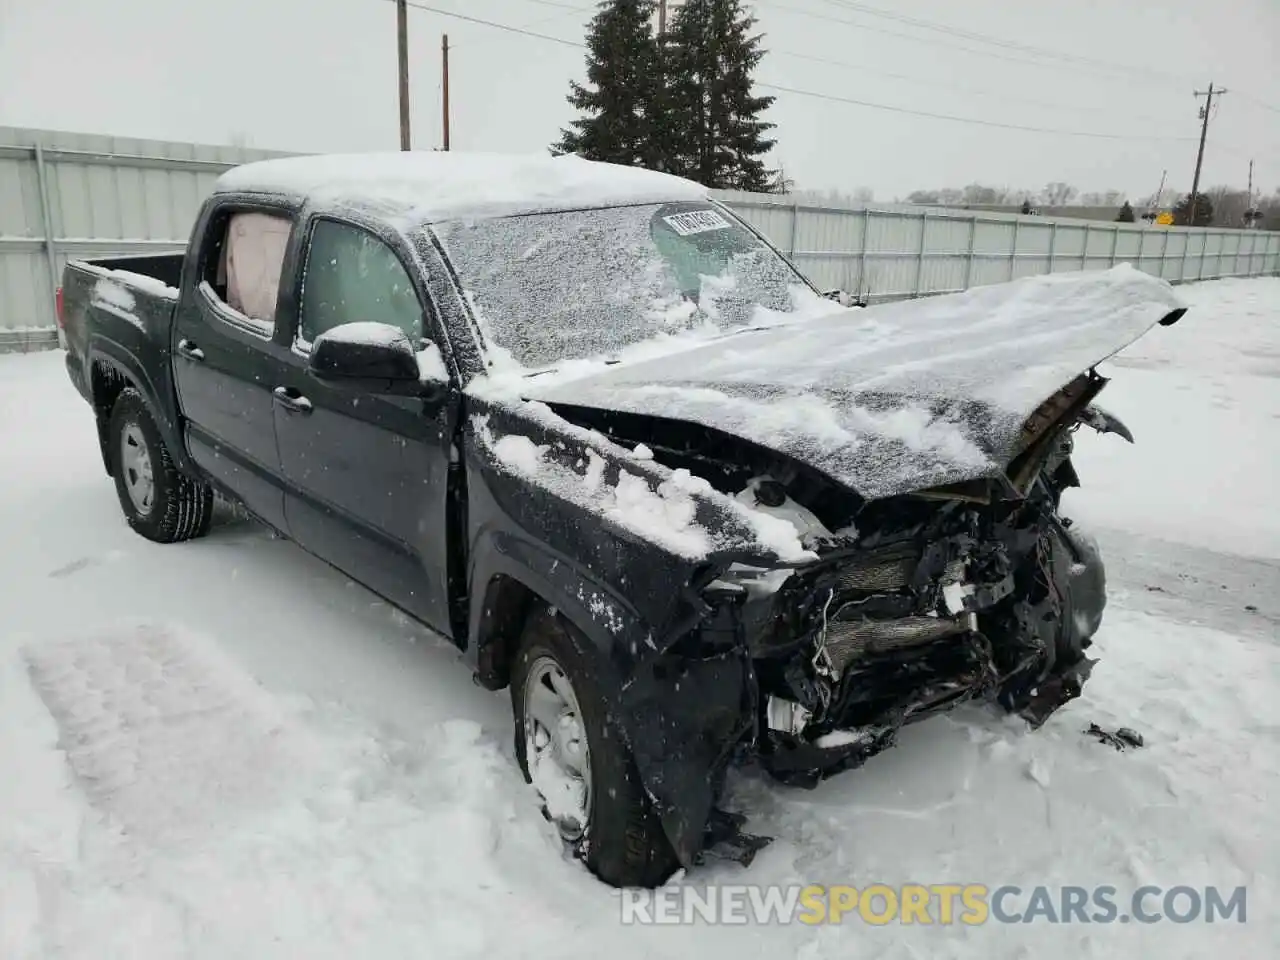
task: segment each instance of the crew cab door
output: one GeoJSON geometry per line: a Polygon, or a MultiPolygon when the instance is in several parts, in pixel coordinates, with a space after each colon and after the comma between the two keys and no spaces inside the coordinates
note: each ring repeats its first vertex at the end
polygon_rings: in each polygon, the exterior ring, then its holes
{"type": "Polygon", "coordinates": [[[273,526],[284,529],[284,501],[274,427],[272,387],[289,353],[289,340],[276,316],[289,313],[278,306],[282,275],[290,274],[285,262],[295,219],[289,208],[259,199],[243,200],[229,197],[214,202],[196,233],[174,322],[172,349],[174,377],[191,457],[208,475],[234,493],[254,513],[273,526]]]}
{"type": "Polygon", "coordinates": [[[347,322],[372,321],[399,326],[415,345],[437,350],[444,342],[413,254],[398,237],[381,236],[355,222],[315,216],[302,239],[295,336],[283,377],[274,384],[275,429],[286,488],[286,520],[290,536],[303,546],[449,636],[446,518],[452,426],[458,403],[444,372],[425,383],[423,397],[393,396],[325,383],[307,374],[311,345],[322,332],[347,322]]]}

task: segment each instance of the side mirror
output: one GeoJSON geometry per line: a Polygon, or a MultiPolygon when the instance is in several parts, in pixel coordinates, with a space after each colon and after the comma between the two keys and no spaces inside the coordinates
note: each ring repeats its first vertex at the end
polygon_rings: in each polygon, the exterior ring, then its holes
{"type": "Polygon", "coordinates": [[[313,344],[308,367],[310,374],[326,384],[364,392],[416,396],[424,394],[420,369],[413,345],[403,331],[393,325],[371,322],[352,322],[332,328],[319,336],[313,344]]]}

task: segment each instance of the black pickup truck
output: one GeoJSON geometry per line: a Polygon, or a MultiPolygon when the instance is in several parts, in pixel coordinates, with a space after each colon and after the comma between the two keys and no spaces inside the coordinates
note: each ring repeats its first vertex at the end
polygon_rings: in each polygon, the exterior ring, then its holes
{"type": "Polygon", "coordinates": [[[1129,268],[1030,279],[919,301],[849,309],[824,297],[760,234],[690,181],[577,159],[410,154],[275,160],[229,170],[201,209],[186,255],[69,263],[60,300],[69,375],[95,413],[103,461],[130,526],[155,542],[179,542],[207,532],[215,493],[229,499],[464,648],[481,686],[512,691],[517,759],[567,844],[606,883],[653,885],[717,847],[748,856],[760,841],[718,805],[728,766],[753,761],[786,783],[809,785],[889,747],[902,726],[969,700],[988,701],[1038,724],[1078,693],[1094,661],[1084,655],[1104,611],[1104,575],[1096,549],[1057,512],[1061,490],[1078,482],[1069,457],[1077,427],[1128,434],[1092,401],[1106,382],[1093,367],[1142,333],[1185,312],[1168,285],[1129,268]]]}

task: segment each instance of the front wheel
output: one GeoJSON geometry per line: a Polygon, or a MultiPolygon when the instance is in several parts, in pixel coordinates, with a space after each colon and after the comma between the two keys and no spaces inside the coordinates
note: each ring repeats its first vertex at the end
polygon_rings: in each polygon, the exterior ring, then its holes
{"type": "Polygon", "coordinates": [[[209,486],[184,474],[175,466],[143,397],[138,391],[130,388],[121,392],[112,409],[108,432],[112,473],[121,507],[131,528],[148,539],[162,543],[179,542],[204,535],[209,530],[213,508],[213,494],[209,486]]]}
{"type": "Polygon", "coordinates": [[[539,611],[528,622],[512,672],[511,691],[515,724],[515,751],[526,780],[534,785],[542,798],[545,816],[557,824],[563,841],[602,881],[617,887],[652,887],[664,882],[679,865],[651,803],[641,785],[635,764],[605,703],[589,649],[577,632],[546,611],[539,611]]]}

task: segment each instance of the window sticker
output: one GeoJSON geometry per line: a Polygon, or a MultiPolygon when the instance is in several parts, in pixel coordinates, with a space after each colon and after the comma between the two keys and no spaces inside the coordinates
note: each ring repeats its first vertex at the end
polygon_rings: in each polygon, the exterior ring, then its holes
{"type": "Polygon", "coordinates": [[[730,223],[717,212],[712,210],[700,210],[685,212],[661,218],[679,235],[683,236],[719,230],[729,229],[730,223]]]}

